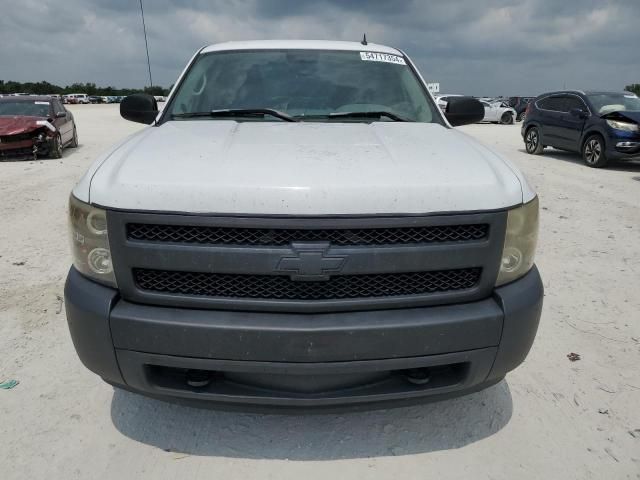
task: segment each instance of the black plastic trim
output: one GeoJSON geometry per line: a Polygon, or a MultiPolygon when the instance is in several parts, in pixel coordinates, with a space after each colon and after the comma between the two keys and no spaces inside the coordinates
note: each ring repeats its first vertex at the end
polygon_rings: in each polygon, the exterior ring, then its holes
{"type": "Polygon", "coordinates": [[[402,308],[475,301],[491,295],[497,277],[506,226],[507,212],[414,217],[322,218],[287,217],[282,219],[258,217],[247,218],[210,216],[200,217],[107,211],[110,246],[118,285],[124,299],[131,302],[180,307],[270,312],[318,312],[372,310],[390,308],[402,308]],[[325,255],[345,257],[345,263],[338,275],[348,275],[446,270],[462,268],[482,268],[482,277],[475,287],[462,291],[452,291],[410,296],[308,301],[214,297],[204,297],[144,291],[136,285],[132,270],[136,268],[157,270],[268,275],[288,275],[277,268],[282,258],[298,255],[292,245],[275,247],[259,246],[204,245],[160,243],[127,239],[127,225],[131,222],[254,228],[270,228],[325,229],[333,228],[386,227],[473,224],[489,224],[488,238],[476,241],[414,244],[403,245],[345,246],[329,246],[325,255]]]}
{"type": "Polygon", "coordinates": [[[458,305],[364,312],[348,312],[313,314],[293,314],[182,309],[139,305],[120,300],[111,313],[111,327],[115,348],[168,355],[248,361],[301,362],[320,362],[366,360],[429,355],[495,346],[499,344],[502,328],[502,313],[493,299],[458,305]]]}
{"type": "Polygon", "coordinates": [[[514,369],[524,361],[533,344],[537,332],[542,310],[544,294],[544,287],[538,269],[534,266],[530,272],[518,280],[496,289],[494,293],[494,298],[504,313],[504,320],[499,349],[494,364],[488,379],[496,379],[502,377],[508,372],[514,369]]]}
{"type": "Polygon", "coordinates": [[[65,288],[67,319],[76,351],[84,364],[111,384],[154,397],[198,405],[209,404],[217,407],[246,409],[251,405],[321,409],[344,405],[375,407],[380,401],[398,403],[439,400],[476,391],[496,383],[524,360],[534,340],[542,308],[543,286],[536,267],[521,279],[496,289],[492,298],[468,304],[400,310],[306,315],[212,311],[142,306],[120,300],[116,290],[96,284],[71,268],[65,288]],[[347,375],[446,365],[468,365],[452,382],[415,388],[391,379],[314,394],[292,394],[273,388],[260,389],[232,382],[202,390],[195,390],[155,381],[148,371],[149,365],[246,373],[251,378],[268,379],[268,375],[347,375]]]}
{"type": "Polygon", "coordinates": [[[495,355],[495,347],[471,351],[422,357],[391,359],[376,361],[303,364],[282,363],[234,362],[173,357],[118,350],[117,354],[128,386],[152,395],[212,402],[300,408],[342,405],[367,404],[433,396],[463,391],[483,383],[495,355]],[[304,383],[304,378],[317,378],[323,375],[346,375],[396,371],[414,368],[428,368],[452,364],[466,364],[459,377],[454,377],[451,382],[434,380],[423,385],[416,385],[393,376],[355,386],[332,389],[315,393],[298,393],[267,387],[257,387],[237,381],[215,381],[204,388],[192,388],[187,385],[158,381],[150,372],[149,365],[160,365],[188,369],[197,369],[245,374],[248,380],[264,378],[298,377],[298,381],[304,383]]]}
{"type": "Polygon", "coordinates": [[[65,285],[64,296],[67,321],[74,346],[82,362],[87,368],[110,382],[122,383],[123,380],[116,360],[109,323],[110,314],[117,302],[119,297],[117,291],[89,280],[82,276],[75,268],[71,266],[65,285]]]}

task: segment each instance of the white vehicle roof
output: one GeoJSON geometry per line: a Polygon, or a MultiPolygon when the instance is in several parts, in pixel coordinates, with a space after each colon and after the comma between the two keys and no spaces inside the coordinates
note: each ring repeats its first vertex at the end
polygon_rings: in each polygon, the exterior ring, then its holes
{"type": "Polygon", "coordinates": [[[220,51],[238,50],[277,49],[296,49],[319,50],[369,51],[398,55],[402,55],[402,52],[394,48],[382,45],[371,43],[364,45],[359,42],[335,41],[303,40],[261,40],[257,41],[245,41],[227,42],[215,44],[206,47],[199,53],[206,53],[220,51]]]}

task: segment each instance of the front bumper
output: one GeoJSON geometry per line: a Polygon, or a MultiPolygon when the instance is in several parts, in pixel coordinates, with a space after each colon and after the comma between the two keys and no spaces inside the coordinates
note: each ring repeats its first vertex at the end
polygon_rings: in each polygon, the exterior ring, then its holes
{"type": "Polygon", "coordinates": [[[534,340],[542,308],[543,288],[537,268],[516,282],[496,289],[491,298],[464,304],[404,309],[314,314],[264,313],[182,309],[134,304],[120,299],[117,291],[89,281],[72,268],[65,287],[65,302],[70,332],[77,352],[85,366],[112,384],[154,397],[226,405],[310,408],[344,406],[360,406],[374,402],[428,401],[469,393],[497,382],[524,360],[534,340]],[[192,387],[187,384],[186,371],[207,371],[212,379],[206,386],[192,387]],[[414,368],[426,373],[428,381],[420,384],[407,380],[414,368]]]}
{"type": "Polygon", "coordinates": [[[640,134],[629,132],[620,132],[613,129],[609,129],[609,134],[606,140],[606,154],[608,159],[613,160],[629,160],[640,159],[640,134]]]}
{"type": "Polygon", "coordinates": [[[17,141],[4,141],[0,143],[0,158],[17,158],[28,157],[32,158],[36,155],[41,154],[47,155],[51,149],[52,143],[52,138],[47,136],[41,139],[36,136],[35,137],[17,141]]]}
{"type": "Polygon", "coordinates": [[[607,158],[614,160],[633,160],[640,159],[640,141],[635,141],[631,142],[623,140],[619,140],[612,143],[607,150],[607,158]]]}

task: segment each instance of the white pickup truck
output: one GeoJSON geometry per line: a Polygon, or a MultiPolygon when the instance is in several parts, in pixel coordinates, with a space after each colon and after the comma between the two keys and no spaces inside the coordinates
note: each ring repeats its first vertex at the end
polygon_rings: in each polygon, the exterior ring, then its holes
{"type": "Polygon", "coordinates": [[[400,50],[380,45],[329,41],[263,41],[218,44],[199,49],[180,76],[161,113],[153,97],[135,94],[121,102],[122,117],[151,125],[123,141],[98,158],[74,189],[69,203],[73,259],[65,290],[67,317],[75,348],[85,365],[113,385],[155,397],[212,405],[310,409],[355,407],[434,400],[476,391],[496,383],[524,360],[536,335],[544,291],[534,261],[538,224],[538,198],[521,173],[505,159],[453,127],[483,119],[482,104],[468,97],[451,97],[444,112],[436,106],[413,62],[400,50]]]}

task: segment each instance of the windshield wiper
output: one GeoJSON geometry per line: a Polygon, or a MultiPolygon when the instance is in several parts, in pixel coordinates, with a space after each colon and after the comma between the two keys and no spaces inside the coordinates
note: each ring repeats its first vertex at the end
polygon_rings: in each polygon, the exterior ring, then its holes
{"type": "Polygon", "coordinates": [[[298,120],[282,112],[271,109],[222,109],[218,110],[214,110],[206,112],[195,112],[177,113],[170,116],[173,118],[183,118],[206,117],[218,118],[225,117],[241,117],[245,116],[249,117],[256,116],[263,117],[266,115],[281,119],[282,120],[288,122],[297,122],[298,120]]]}
{"type": "Polygon", "coordinates": [[[360,112],[355,111],[351,112],[337,112],[331,113],[326,116],[329,118],[377,118],[386,117],[394,121],[405,122],[410,121],[391,112],[385,111],[364,111],[360,112]]]}

